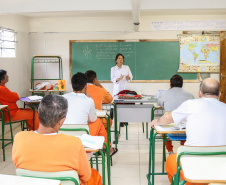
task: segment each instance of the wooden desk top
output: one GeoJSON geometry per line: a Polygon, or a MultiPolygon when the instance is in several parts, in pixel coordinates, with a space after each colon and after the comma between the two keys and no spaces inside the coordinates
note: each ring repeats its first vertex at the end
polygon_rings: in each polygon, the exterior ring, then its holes
{"type": "Polygon", "coordinates": [[[226,157],[222,155],[223,156],[182,156],[180,161],[184,175],[186,181],[196,183],[226,183],[226,157]]]}
{"type": "Polygon", "coordinates": [[[154,108],[157,109],[164,109],[156,103],[153,103],[154,108]]]}
{"type": "Polygon", "coordinates": [[[8,175],[0,174],[0,179],[1,185],[60,185],[61,183],[61,181],[60,180],[56,180],[44,179],[38,178],[24,177],[12,175],[8,175]]]}
{"type": "Polygon", "coordinates": [[[186,133],[186,129],[179,129],[179,126],[174,123],[172,123],[167,125],[155,126],[154,129],[155,129],[157,133],[162,134],[175,134],[180,133],[178,134],[186,133]]]}
{"type": "Polygon", "coordinates": [[[7,105],[0,105],[0,110],[4,109],[5,108],[9,106],[7,105]]]}

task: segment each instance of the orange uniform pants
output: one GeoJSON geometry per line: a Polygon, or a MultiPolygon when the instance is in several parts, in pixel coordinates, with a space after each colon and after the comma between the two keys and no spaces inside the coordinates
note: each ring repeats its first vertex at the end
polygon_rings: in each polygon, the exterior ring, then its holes
{"type": "MultiPolygon", "coordinates": [[[[166,148],[168,151],[169,152],[173,151],[173,148],[172,141],[165,141],[165,144],[166,148]]],[[[185,141],[181,141],[181,145],[184,145],[185,141]]]]}
{"type": "MultiPolygon", "coordinates": [[[[177,154],[175,154],[177,153],[173,154],[169,156],[168,157],[166,161],[166,170],[170,183],[172,183],[172,177],[174,177],[174,176],[177,172],[177,161],[176,163],[177,154]]],[[[203,183],[188,183],[187,181],[186,185],[203,185],[203,183]]],[[[180,173],[180,177],[181,181],[184,180],[183,172],[181,169],[180,173]]]]}
{"type": "MultiPolygon", "coordinates": [[[[26,120],[27,121],[29,130],[33,130],[33,110],[31,109],[20,109],[12,116],[11,117],[11,121],[24,120],[26,120]]],[[[37,130],[39,126],[39,119],[38,114],[35,110],[35,130],[37,130]]],[[[8,121],[7,119],[6,121],[8,121]]]]}
{"type": "Polygon", "coordinates": [[[96,169],[91,168],[91,176],[89,180],[87,181],[87,185],[102,185],[102,180],[100,174],[99,175],[98,171],[94,170],[96,169]]]}
{"type": "Polygon", "coordinates": [[[89,128],[90,135],[95,136],[104,136],[105,140],[105,143],[108,143],[108,138],[107,133],[103,124],[100,118],[96,118],[98,119],[94,122],[91,122],[88,124],[89,128]]]}

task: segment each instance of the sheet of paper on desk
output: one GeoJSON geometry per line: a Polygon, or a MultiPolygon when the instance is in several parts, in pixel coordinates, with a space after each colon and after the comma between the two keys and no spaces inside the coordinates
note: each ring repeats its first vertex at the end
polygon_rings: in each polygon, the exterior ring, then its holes
{"type": "Polygon", "coordinates": [[[106,111],[104,110],[98,110],[96,109],[97,118],[98,117],[105,117],[106,115],[106,111]]]}
{"type": "Polygon", "coordinates": [[[94,149],[102,149],[103,147],[104,140],[105,140],[103,136],[93,136],[86,134],[82,134],[84,135],[77,137],[81,140],[84,147],[94,149]]]}
{"type": "Polygon", "coordinates": [[[172,123],[171,124],[165,125],[155,126],[158,131],[170,131],[177,130],[181,130],[180,126],[176,125],[178,124],[172,123]]]}
{"type": "Polygon", "coordinates": [[[44,97],[35,95],[33,96],[28,96],[27,98],[31,101],[35,101],[42,100],[42,98],[44,97]]]}

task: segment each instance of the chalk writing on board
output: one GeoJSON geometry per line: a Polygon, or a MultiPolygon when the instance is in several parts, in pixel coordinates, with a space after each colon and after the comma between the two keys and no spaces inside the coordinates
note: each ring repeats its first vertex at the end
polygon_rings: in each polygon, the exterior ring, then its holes
{"type": "Polygon", "coordinates": [[[113,43],[97,43],[95,46],[95,50],[96,56],[95,56],[97,60],[109,60],[109,59],[114,61],[117,53],[121,53],[126,57],[131,57],[134,52],[134,46],[132,44],[128,43],[119,44],[113,43]]]}
{"type": "Polygon", "coordinates": [[[83,50],[83,53],[86,59],[88,59],[92,57],[92,50],[89,49],[88,45],[86,45],[83,50]]]}

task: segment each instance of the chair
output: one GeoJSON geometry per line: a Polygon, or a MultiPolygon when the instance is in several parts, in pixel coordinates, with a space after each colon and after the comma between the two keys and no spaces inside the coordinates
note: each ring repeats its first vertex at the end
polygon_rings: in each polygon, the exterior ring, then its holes
{"type": "MultiPolygon", "coordinates": [[[[89,129],[88,124],[67,124],[69,125],[63,124],[64,125],[60,128],[59,133],[63,133],[68,135],[77,136],[81,136],[83,134],[89,134],[89,129]]],[[[110,154],[109,147],[105,142],[104,144],[106,147],[107,158],[107,162],[108,180],[108,185],[110,185],[110,154]]],[[[102,151],[101,150],[99,151],[102,157],[102,167],[104,170],[102,170],[102,173],[103,185],[105,185],[105,161],[104,155],[102,151]]],[[[98,172],[98,153],[96,153],[95,158],[96,164],[96,168],[98,172]]],[[[92,168],[94,163],[92,158],[90,160],[91,166],[92,168]]]]}
{"type": "Polygon", "coordinates": [[[12,124],[17,123],[21,123],[21,129],[24,130],[25,128],[28,128],[26,120],[19,120],[11,121],[10,111],[7,107],[7,105],[0,105],[0,120],[2,123],[2,138],[0,140],[2,141],[3,157],[3,161],[5,161],[5,147],[12,143],[13,143],[13,137],[12,124]],[[8,125],[10,126],[10,130],[11,138],[7,139],[5,137],[5,126],[8,125]],[[5,118],[7,115],[9,119],[7,120],[5,120],[5,118]],[[5,141],[10,141],[7,143],[5,143],[5,141]],[[26,123],[26,127],[25,126],[26,123]]]}
{"type": "Polygon", "coordinates": [[[77,136],[81,136],[83,134],[89,134],[89,128],[88,124],[63,124],[59,131],[59,133],[63,133],[67,135],[77,136]]]}
{"type": "Polygon", "coordinates": [[[79,185],[79,179],[77,171],[72,170],[70,171],[51,172],[49,172],[34,171],[23,169],[17,168],[16,171],[16,175],[20,176],[29,177],[40,178],[49,179],[53,179],[62,181],[61,184],[62,185],[79,185]]]}
{"type": "Polygon", "coordinates": [[[177,172],[174,178],[174,183],[172,184],[179,185],[180,178],[180,171],[182,168],[184,176],[184,180],[180,183],[182,185],[186,183],[186,182],[195,183],[226,183],[226,146],[206,147],[197,147],[181,146],[178,148],[177,155],[177,172]]]}

